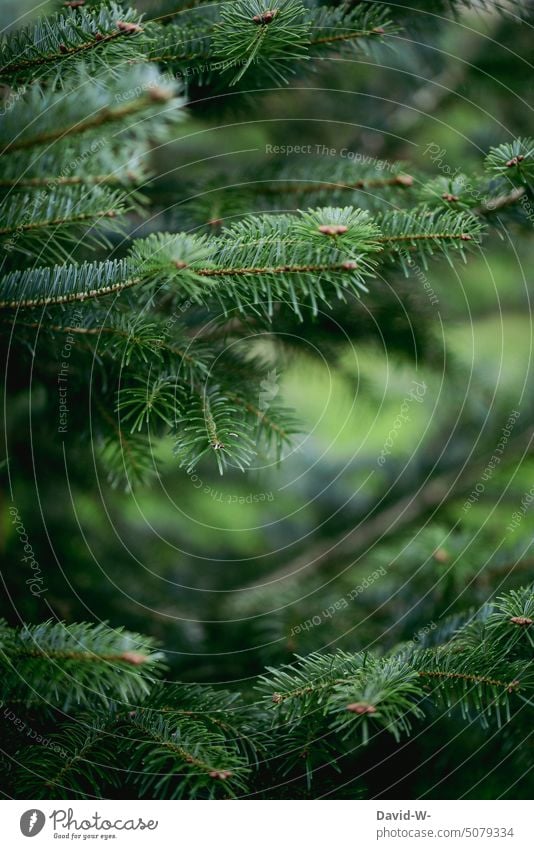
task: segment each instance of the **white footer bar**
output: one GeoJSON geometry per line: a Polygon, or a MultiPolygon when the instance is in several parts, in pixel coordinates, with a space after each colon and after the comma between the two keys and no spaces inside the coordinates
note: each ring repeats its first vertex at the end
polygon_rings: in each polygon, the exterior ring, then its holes
{"type": "Polygon", "coordinates": [[[534,849],[531,803],[523,801],[361,801],[120,801],[0,801],[3,845],[7,847],[31,846],[36,848],[71,844],[101,846],[162,848],[168,846],[207,849],[286,849],[299,846],[308,849],[324,849],[335,846],[345,849],[387,849],[407,847],[411,849],[450,849],[454,847],[512,847],[516,849],[534,849]]]}

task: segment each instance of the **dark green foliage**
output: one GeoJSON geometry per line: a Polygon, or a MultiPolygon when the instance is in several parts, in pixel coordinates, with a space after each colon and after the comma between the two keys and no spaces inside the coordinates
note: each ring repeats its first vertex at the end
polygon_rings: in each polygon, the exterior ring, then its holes
{"type": "Polygon", "coordinates": [[[16,662],[23,681],[30,672],[35,686],[27,697],[4,679],[3,704],[18,710],[23,700],[41,714],[46,742],[20,748],[14,753],[21,791],[33,797],[83,798],[88,795],[133,794],[142,798],[207,798],[241,796],[270,789],[268,784],[287,776],[295,766],[305,771],[312,790],[318,765],[357,758],[362,748],[377,746],[383,732],[398,742],[441,713],[492,728],[507,726],[533,695],[531,619],[533,596],[532,586],[502,596],[479,612],[458,620],[449,636],[444,629],[434,645],[401,645],[384,657],[376,653],[314,653],[287,666],[270,670],[257,684],[261,702],[248,705],[239,694],[194,685],[152,686],[143,669],[157,670],[159,658],[150,652],[150,641],[98,627],[47,624],[17,634],[4,628],[2,651],[6,663],[16,662]],[[61,682],[48,680],[55,666],[70,680],[69,703],[65,702],[61,682]],[[52,712],[70,706],[71,719],[52,712]],[[25,653],[31,657],[32,669],[20,665],[25,653]],[[130,666],[129,679],[123,678],[125,666],[130,666]]]}
{"type": "MultiPolygon", "coordinates": [[[[413,781],[404,775],[406,762],[441,764],[442,748],[509,761],[512,787],[524,766],[513,758],[531,725],[534,599],[525,482],[515,470],[530,461],[533,411],[526,384],[493,403],[499,375],[478,371],[438,343],[462,312],[463,299],[487,254],[517,233],[522,248],[532,224],[534,142],[514,113],[482,131],[463,167],[448,167],[449,154],[422,134],[419,116],[465,85],[457,71],[448,79],[447,16],[489,11],[492,26],[515,27],[525,4],[457,1],[403,3],[241,0],[225,2],[89,3],[51,14],[4,36],[0,47],[4,105],[0,131],[0,337],[5,371],[5,457],[0,463],[6,515],[0,533],[8,602],[0,628],[4,792],[17,798],[304,798],[427,793],[420,772],[413,781]],[[348,391],[364,426],[349,432],[350,452],[330,460],[316,428],[280,384],[287,365],[298,370],[301,402],[314,387],[309,364],[325,366],[333,395],[348,391]],[[412,413],[427,394],[436,412],[403,454],[388,451],[404,406],[412,413]],[[382,450],[366,446],[384,401],[376,367],[392,368],[392,396],[382,450]],[[288,151],[314,98],[328,131],[307,125],[304,156],[288,151]],[[224,534],[229,505],[258,507],[232,533],[224,534]],[[26,545],[42,577],[28,591],[26,545]],[[68,386],[68,416],[58,419],[58,387],[68,386]],[[401,367],[413,369],[421,395],[406,383],[401,367]],[[419,33],[436,30],[437,47],[423,44],[419,33]],[[392,72],[391,89],[381,76],[380,61],[392,72]],[[146,483],[153,483],[154,503],[143,502],[146,483]],[[200,495],[217,506],[198,512],[200,495]],[[504,143],[503,126],[519,128],[504,143]],[[517,508],[512,526],[505,499],[517,508]],[[328,140],[326,155],[311,140],[328,140]],[[359,356],[374,366],[360,373],[359,356]],[[436,267],[446,275],[433,289],[436,267]]],[[[461,58],[468,100],[486,74],[483,57],[461,58]]],[[[505,778],[484,792],[508,794],[505,778]]]]}
{"type": "Polygon", "coordinates": [[[153,648],[153,641],[118,629],[114,631],[104,625],[94,626],[84,625],[68,626],[61,623],[45,623],[18,631],[2,626],[1,648],[4,672],[1,686],[2,702],[30,706],[34,704],[54,706],[66,711],[73,706],[99,701],[109,704],[111,699],[127,700],[140,697],[149,690],[149,678],[161,657],[153,648]]]}
{"type": "Polygon", "coordinates": [[[0,46],[1,58],[0,77],[10,82],[30,82],[41,75],[51,73],[64,73],[71,59],[88,59],[94,69],[101,65],[108,67],[142,55],[145,40],[139,37],[142,32],[140,17],[134,10],[126,8],[115,2],[109,2],[94,10],[85,8],[69,9],[49,18],[41,18],[36,25],[31,25],[4,38],[0,46]]]}

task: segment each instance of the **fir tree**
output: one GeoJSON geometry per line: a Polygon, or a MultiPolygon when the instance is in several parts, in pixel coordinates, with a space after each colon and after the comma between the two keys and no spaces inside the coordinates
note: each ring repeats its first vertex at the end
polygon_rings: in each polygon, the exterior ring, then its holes
{"type": "MultiPolygon", "coordinates": [[[[498,551],[482,531],[478,557],[465,555],[469,543],[447,531],[446,500],[468,500],[496,469],[517,463],[530,449],[534,411],[525,398],[516,417],[503,407],[494,411],[494,429],[472,444],[472,436],[485,414],[483,397],[462,411],[463,436],[448,448],[448,421],[421,448],[417,468],[401,477],[384,455],[385,496],[359,506],[367,521],[357,528],[338,503],[323,505],[332,521],[323,537],[266,573],[263,588],[237,570],[212,622],[221,615],[234,623],[231,645],[212,642],[231,656],[239,645],[254,646],[254,660],[229,660],[225,672],[253,678],[242,690],[203,683],[220,680],[218,670],[186,671],[177,684],[172,651],[188,653],[187,641],[161,652],[164,633],[140,637],[132,624],[74,621],[64,597],[46,595],[47,583],[77,549],[66,541],[58,559],[51,539],[48,575],[32,547],[39,534],[27,513],[41,509],[40,485],[50,501],[59,468],[67,468],[69,492],[116,490],[122,506],[158,477],[166,451],[190,481],[201,471],[210,481],[284,459],[303,430],[298,413],[280,393],[276,377],[306,338],[327,350],[333,369],[343,372],[340,321],[351,339],[370,336],[369,312],[381,315],[391,349],[408,359],[413,338],[429,369],[440,367],[426,305],[414,304],[414,328],[406,336],[386,280],[403,290],[439,262],[468,263],[499,236],[528,233],[532,220],[534,141],[523,132],[493,140],[467,173],[362,155],[359,159],[320,156],[314,146],[302,160],[275,153],[262,165],[235,169],[230,188],[216,169],[162,179],[157,162],[198,120],[222,120],[227,96],[242,114],[259,100],[320,72],[332,58],[372,62],[424,26],[424,17],[458,15],[478,2],[397,3],[304,1],[158,2],[145,14],[121,2],[60,2],[47,16],[5,35],[0,47],[4,104],[0,135],[1,272],[0,319],[5,368],[5,460],[3,466],[9,575],[17,570],[21,542],[29,562],[28,596],[6,612],[0,632],[4,794],[21,798],[187,798],[364,795],[373,789],[372,760],[400,758],[408,740],[424,757],[435,757],[435,727],[464,739],[498,741],[500,757],[513,761],[510,783],[520,780],[533,695],[532,663],[534,600],[528,546],[516,541],[498,551]],[[359,557],[369,592],[362,601],[370,616],[398,594],[396,613],[354,626],[348,604],[361,594],[342,566],[359,557]],[[507,428],[506,454],[487,471],[496,432],[507,428]],[[411,538],[409,530],[440,507],[443,520],[411,538]],[[306,598],[320,590],[322,612],[312,614],[306,598]],[[277,333],[283,341],[266,350],[255,341],[277,333]],[[395,614],[403,628],[391,640],[386,623],[395,614]],[[421,597],[417,606],[402,590],[403,581],[421,597]],[[20,482],[36,477],[37,496],[20,482]],[[424,583],[415,566],[429,563],[424,583]],[[315,650],[316,630],[321,629],[322,651],[315,650]]],[[[501,27],[519,27],[525,3],[482,3],[501,27]]],[[[88,618],[95,619],[91,587],[86,583],[88,618]]],[[[143,594],[143,575],[131,576],[143,594]]]]}

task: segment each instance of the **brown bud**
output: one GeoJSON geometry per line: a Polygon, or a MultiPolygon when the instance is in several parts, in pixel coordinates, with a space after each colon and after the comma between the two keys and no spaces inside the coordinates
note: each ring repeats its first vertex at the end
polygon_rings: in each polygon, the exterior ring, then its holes
{"type": "Polygon", "coordinates": [[[471,241],[472,239],[472,237],[470,235],[466,234],[462,234],[461,233],[460,238],[462,241],[471,241]]]}
{"type": "Polygon", "coordinates": [[[228,770],[214,770],[209,773],[209,777],[216,779],[225,780],[233,775],[232,771],[228,770]]]}
{"type": "Polygon", "coordinates": [[[533,624],[534,620],[528,617],[522,616],[516,616],[510,618],[510,623],[520,626],[525,627],[529,626],[533,624]]]}
{"type": "Polygon", "coordinates": [[[347,261],[342,264],[343,269],[348,271],[357,269],[358,268],[358,264],[356,262],[352,261],[347,261]]]}
{"type": "Polygon", "coordinates": [[[459,198],[458,196],[450,193],[445,193],[441,195],[443,199],[449,202],[456,202],[460,199],[459,198]]]}
{"type": "Polygon", "coordinates": [[[274,693],[272,697],[272,702],[276,704],[282,702],[283,698],[281,694],[279,693],[274,693]]]}
{"type": "Polygon", "coordinates": [[[215,227],[219,226],[223,223],[221,218],[214,218],[209,220],[207,223],[210,226],[215,227]]]}
{"type": "Polygon", "coordinates": [[[135,23],[129,22],[117,21],[117,28],[122,32],[129,34],[135,34],[143,31],[141,27],[135,23]]]}
{"type": "Polygon", "coordinates": [[[104,35],[102,33],[98,32],[95,35],[95,41],[101,41],[104,39],[104,35]]]}
{"type": "Polygon", "coordinates": [[[60,43],[59,45],[59,49],[60,53],[64,54],[68,53],[68,49],[66,45],[64,43],[60,43]]]}
{"type": "Polygon", "coordinates": [[[278,14],[278,10],[268,10],[261,14],[255,15],[252,20],[255,24],[260,25],[266,25],[272,22],[272,21],[278,14]]]}
{"type": "Polygon", "coordinates": [[[414,180],[413,176],[409,175],[400,174],[396,176],[395,181],[397,184],[406,187],[412,187],[414,180]]]}
{"type": "Polygon", "coordinates": [[[164,88],[160,86],[155,85],[148,88],[148,95],[151,100],[155,102],[166,102],[172,98],[172,94],[169,90],[164,88]]]}
{"type": "Polygon", "coordinates": [[[359,715],[370,714],[376,713],[376,707],[367,703],[360,702],[358,703],[354,703],[347,705],[346,709],[351,712],[355,713],[359,715]]]}
{"type": "Polygon", "coordinates": [[[147,656],[143,654],[136,652],[123,652],[118,659],[122,661],[130,664],[135,666],[144,664],[147,660],[147,656]]]}
{"type": "Polygon", "coordinates": [[[174,266],[178,269],[184,269],[188,267],[188,264],[182,260],[175,260],[174,262],[174,266]]]}
{"type": "Polygon", "coordinates": [[[320,225],[318,228],[319,232],[325,235],[332,236],[336,236],[348,232],[348,227],[344,225],[320,225]]]}
{"type": "Polygon", "coordinates": [[[506,166],[508,167],[512,167],[517,165],[524,160],[524,156],[522,155],[517,155],[511,159],[506,162],[506,166]]]}
{"type": "Polygon", "coordinates": [[[433,556],[434,560],[439,563],[445,563],[449,561],[449,553],[443,548],[439,548],[434,551],[433,556]]]}
{"type": "Polygon", "coordinates": [[[385,29],[382,27],[376,27],[372,29],[372,32],[375,34],[379,34],[381,35],[385,33],[385,29]]]}

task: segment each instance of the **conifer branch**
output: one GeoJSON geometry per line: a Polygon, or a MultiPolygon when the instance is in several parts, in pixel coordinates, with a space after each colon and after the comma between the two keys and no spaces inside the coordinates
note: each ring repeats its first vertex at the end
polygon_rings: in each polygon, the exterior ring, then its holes
{"type": "Polygon", "coordinates": [[[1,156],[15,151],[26,150],[60,140],[64,140],[68,136],[82,134],[102,127],[107,124],[121,122],[141,111],[147,106],[150,95],[139,98],[135,101],[114,107],[106,107],[96,114],[69,125],[61,126],[35,136],[14,141],[4,146],[0,151],[1,156]]]}
{"type": "MultiPolygon", "coordinates": [[[[23,178],[0,179],[0,188],[12,189],[39,188],[46,188],[62,186],[120,185],[124,185],[125,179],[120,176],[113,174],[95,174],[97,175],[58,176],[23,178]]],[[[139,185],[144,182],[144,178],[139,174],[130,173],[127,180],[133,185],[139,185]]]]}
{"type": "MultiPolygon", "coordinates": [[[[103,793],[103,786],[116,786],[116,762],[128,750],[128,768],[121,773],[121,782],[131,782],[141,797],[174,798],[213,798],[220,792],[232,795],[250,792],[250,780],[261,782],[262,764],[272,758],[273,764],[289,762],[312,749],[316,755],[325,747],[326,760],[354,751],[354,739],[370,747],[381,729],[398,741],[411,733],[413,724],[435,719],[435,709],[444,707],[444,716],[459,709],[463,721],[511,725],[520,692],[527,701],[534,688],[531,665],[532,647],[514,638],[526,629],[515,625],[516,612],[529,613],[534,610],[534,589],[530,586],[500,596],[495,602],[459,618],[435,636],[436,646],[402,644],[384,657],[339,651],[331,654],[314,653],[278,668],[271,668],[257,682],[263,700],[252,708],[244,705],[238,693],[224,693],[195,685],[157,686],[145,693],[142,703],[120,709],[96,707],[96,716],[84,714],[87,699],[91,705],[92,694],[83,690],[84,663],[79,662],[78,652],[54,648],[58,662],[75,661],[69,672],[81,697],[78,721],[61,723],[51,746],[16,752],[21,765],[21,783],[28,791],[40,783],[33,795],[103,793]],[[521,645],[527,660],[522,660],[517,647],[521,645]],[[505,642],[492,642],[494,636],[502,637],[505,642]]],[[[63,625],[39,625],[40,639],[47,639],[50,648],[61,638],[63,625]]],[[[95,636],[83,625],[84,641],[114,639],[100,626],[94,627],[95,636]]],[[[3,652],[10,641],[17,648],[17,637],[2,625],[3,652]]],[[[35,662],[46,662],[39,652],[35,662]]]]}
{"type": "Polygon", "coordinates": [[[482,684],[494,687],[502,688],[504,691],[509,692],[517,691],[520,687],[520,682],[515,680],[507,682],[481,675],[448,671],[444,670],[418,670],[418,676],[425,678],[435,678],[442,679],[457,680],[475,684],[482,684]]]}
{"type": "Polygon", "coordinates": [[[143,30],[140,24],[141,17],[131,9],[125,9],[114,2],[109,2],[94,10],[76,9],[64,11],[48,18],[40,18],[37,23],[17,31],[11,36],[4,36],[0,45],[1,62],[0,69],[0,78],[16,81],[28,82],[47,71],[52,71],[69,61],[96,54],[96,58],[105,63],[114,57],[109,49],[117,42],[126,42],[125,49],[120,48],[120,55],[127,59],[139,55],[146,46],[146,39],[138,37],[143,30]]]}
{"type": "Polygon", "coordinates": [[[334,181],[330,182],[320,180],[308,183],[295,182],[286,184],[280,181],[267,186],[263,190],[269,194],[297,194],[314,193],[322,191],[343,190],[353,191],[356,190],[366,190],[374,188],[382,188],[396,186],[403,188],[410,188],[413,184],[413,178],[409,175],[399,174],[395,176],[387,178],[362,178],[352,182],[338,182],[334,181]]]}
{"type": "MultiPolygon", "coordinates": [[[[223,500],[204,461],[239,479],[265,451],[278,459],[300,426],[278,396],[277,353],[316,343],[329,357],[345,356],[342,334],[331,331],[337,320],[361,346],[371,339],[369,309],[385,344],[402,353],[429,351],[436,324],[454,315],[440,306],[436,323],[419,304],[420,269],[434,259],[468,258],[487,232],[531,217],[534,142],[522,137],[490,149],[482,172],[466,176],[437,165],[434,176],[376,158],[377,147],[330,156],[281,158],[292,146],[274,146],[263,168],[258,149],[249,172],[214,174],[207,184],[181,175],[152,181],[147,166],[157,141],[165,145],[184,110],[175,77],[191,83],[195,122],[227,101],[228,87],[241,84],[231,103],[313,68],[329,56],[369,55],[394,39],[400,24],[465,8],[498,8],[493,0],[431,0],[397,4],[392,14],[382,3],[311,0],[227,0],[221,3],[159,0],[147,24],[126,3],[74,0],[59,12],[1,38],[0,76],[9,83],[0,130],[3,267],[0,279],[1,336],[10,367],[5,380],[10,484],[25,516],[12,507],[3,545],[11,563],[34,563],[21,609],[33,617],[39,602],[63,612],[65,600],[43,548],[41,570],[32,552],[70,530],[48,469],[69,457],[69,495],[89,501],[86,485],[95,465],[86,450],[90,440],[111,486],[131,488],[157,474],[171,439],[176,480],[223,500]],[[52,499],[49,541],[26,506],[27,424],[31,426],[33,467],[41,470],[40,489],[52,499]],[[150,179],[155,216],[128,222],[125,214],[150,179]],[[107,240],[120,221],[143,238],[107,240]],[[309,209],[278,213],[292,197],[308,201],[309,209]],[[58,383],[70,402],[67,431],[58,397],[58,383]],[[397,298],[408,318],[399,332],[397,298]],[[96,244],[102,252],[87,262],[85,250],[96,244]],[[164,214],[169,232],[153,232],[164,214]]],[[[320,496],[317,526],[331,516],[324,538],[264,576],[254,595],[234,590],[239,568],[218,590],[231,601],[214,602],[197,617],[182,605],[153,612],[159,632],[184,655],[207,654],[216,621],[232,621],[232,635],[216,645],[221,657],[252,649],[245,692],[161,681],[165,658],[151,639],[109,625],[52,621],[15,628],[0,622],[0,702],[15,718],[4,724],[6,795],[27,797],[201,799],[333,792],[332,771],[339,768],[353,798],[362,791],[362,746],[369,747],[365,763],[382,763],[386,738],[388,757],[404,757],[400,740],[435,728],[475,738],[475,729],[499,728],[505,755],[524,737],[526,708],[534,703],[534,591],[531,584],[517,589],[513,561],[528,562],[520,533],[500,551],[471,547],[473,510],[458,533],[445,521],[411,535],[401,549],[381,543],[490,480],[487,441],[469,454],[476,413],[461,421],[468,439],[449,449],[450,423],[442,430],[438,465],[434,436],[401,480],[394,465],[373,472],[361,496],[346,481],[357,512],[346,510],[343,492],[320,496]],[[394,625],[400,642],[370,651],[344,650],[316,651],[319,621],[321,645],[332,645],[357,624],[357,645],[374,645],[384,622],[366,613],[386,609],[393,591],[399,603],[394,625]],[[314,572],[341,559],[348,575],[326,584],[314,572]],[[348,600],[357,598],[363,613],[356,624],[348,600]],[[270,658],[271,666],[253,682],[260,658],[270,658]],[[326,608],[316,617],[312,597],[326,608]],[[434,614],[433,627],[415,631],[434,614]],[[383,498],[382,483],[396,488],[383,498]]],[[[507,437],[498,472],[533,451],[530,411],[522,397],[521,424],[507,437]]],[[[196,565],[162,559],[160,577],[169,584],[178,567],[185,593],[195,591],[196,565]]],[[[210,660],[201,668],[173,657],[188,679],[215,677],[210,660]]],[[[69,539],[66,550],[74,581],[88,560],[69,539]]],[[[103,534],[98,552],[114,569],[124,568],[103,534]]],[[[151,588],[130,569],[132,603],[151,588]]],[[[229,497],[228,503],[262,501],[253,493],[229,497]]],[[[125,521],[131,520],[119,495],[110,494],[125,521]]],[[[369,471],[367,459],[352,463],[350,472],[369,471]]],[[[225,666],[234,681],[239,661],[225,666]]],[[[260,546],[235,558],[262,555],[260,546]]]]}

